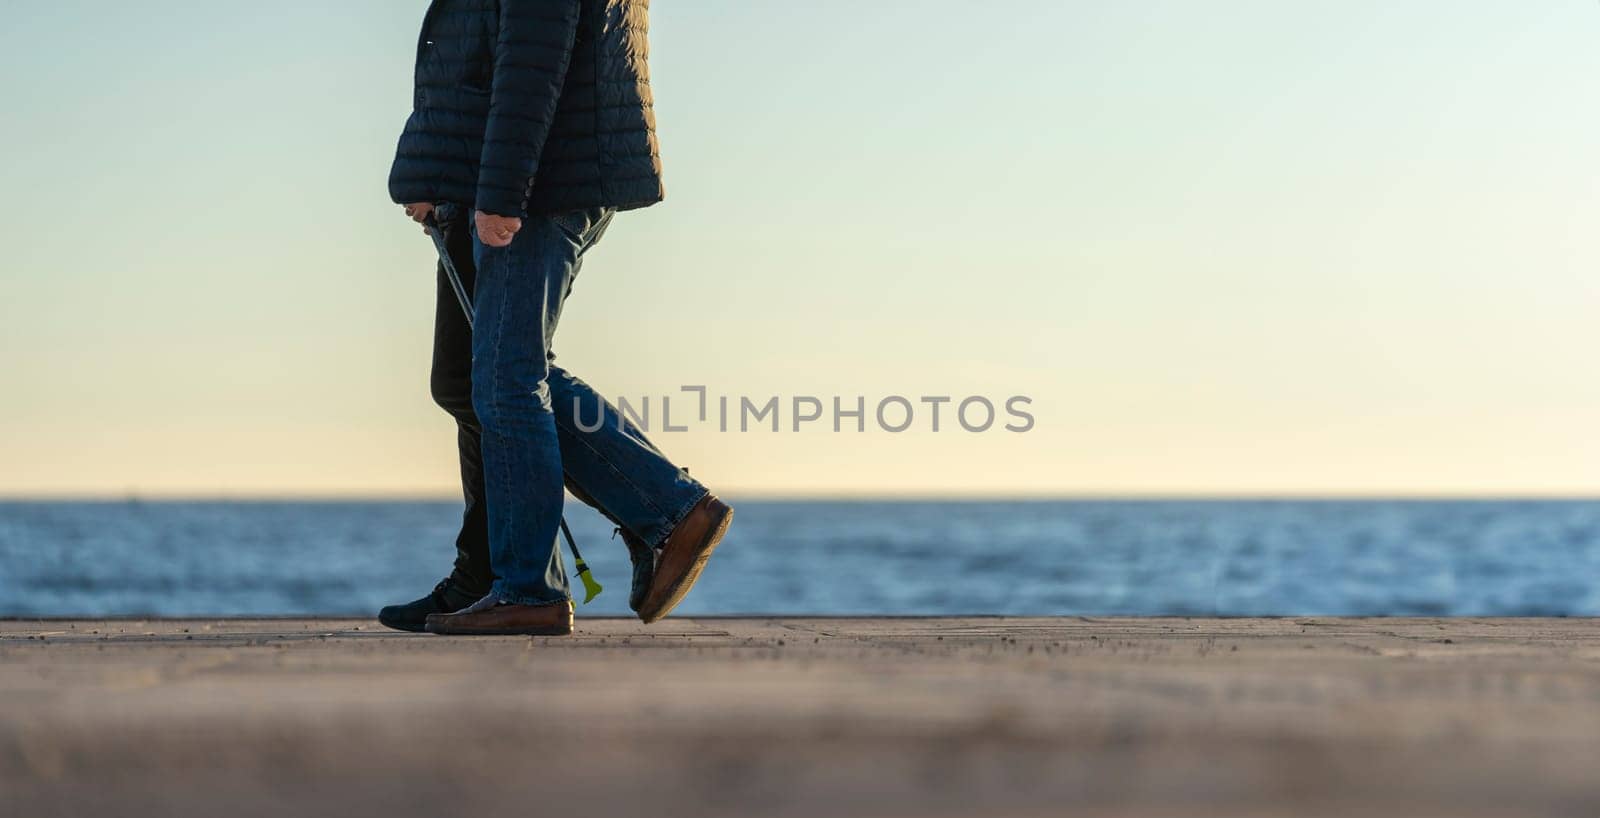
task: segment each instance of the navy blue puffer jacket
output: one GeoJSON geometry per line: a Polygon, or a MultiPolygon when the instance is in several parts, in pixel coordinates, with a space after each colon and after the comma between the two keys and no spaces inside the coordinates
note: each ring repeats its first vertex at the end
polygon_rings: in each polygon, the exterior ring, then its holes
{"type": "Polygon", "coordinates": [[[417,51],[414,108],[403,130],[388,183],[394,202],[456,202],[498,215],[521,216],[603,206],[625,209],[655,204],[663,195],[647,59],[648,0],[433,0],[425,17],[417,51]]]}

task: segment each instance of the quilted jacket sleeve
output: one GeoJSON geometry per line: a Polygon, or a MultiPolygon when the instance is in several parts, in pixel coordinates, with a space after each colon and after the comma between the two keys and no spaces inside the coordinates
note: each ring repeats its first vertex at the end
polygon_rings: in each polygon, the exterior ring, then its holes
{"type": "Polygon", "coordinates": [[[493,215],[523,217],[538,168],[540,156],[550,131],[577,35],[581,0],[500,0],[498,37],[496,44],[490,106],[481,158],[475,208],[493,215]]]}

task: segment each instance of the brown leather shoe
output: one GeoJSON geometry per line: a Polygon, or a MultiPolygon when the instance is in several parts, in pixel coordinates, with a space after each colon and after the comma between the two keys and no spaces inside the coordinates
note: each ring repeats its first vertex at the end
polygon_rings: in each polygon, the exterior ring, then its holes
{"type": "Polygon", "coordinates": [[[425,625],[427,632],[437,634],[474,635],[568,635],[572,633],[573,606],[571,601],[541,605],[522,605],[501,603],[491,595],[456,613],[446,614],[429,614],[425,625]]]}
{"type": "Polygon", "coordinates": [[[638,610],[639,617],[646,623],[652,623],[666,616],[684,598],[695,583],[716,546],[725,534],[733,516],[733,509],[708,493],[679,523],[657,551],[654,574],[650,588],[638,610]]]}

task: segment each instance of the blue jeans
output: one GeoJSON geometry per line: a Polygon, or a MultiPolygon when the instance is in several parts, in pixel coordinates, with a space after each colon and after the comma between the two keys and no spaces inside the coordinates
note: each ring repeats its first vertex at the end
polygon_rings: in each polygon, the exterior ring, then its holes
{"type": "MultiPolygon", "coordinates": [[[[597,208],[549,216],[530,216],[507,248],[488,247],[472,233],[474,327],[471,334],[471,408],[479,430],[489,559],[495,576],[491,592],[503,601],[518,604],[554,604],[571,598],[557,543],[565,483],[569,483],[612,520],[651,545],[659,545],[708,490],[665,457],[639,430],[585,383],[555,364],[551,345],[561,311],[586,253],[601,238],[615,211],[597,208]]],[[[447,208],[440,218],[470,220],[465,208],[447,208]]]]}

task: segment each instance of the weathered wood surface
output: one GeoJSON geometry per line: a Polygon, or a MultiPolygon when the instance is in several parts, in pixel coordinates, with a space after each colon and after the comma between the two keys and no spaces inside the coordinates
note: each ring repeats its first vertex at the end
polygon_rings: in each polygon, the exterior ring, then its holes
{"type": "Polygon", "coordinates": [[[0,791],[8,814],[27,815],[584,815],[1160,815],[1600,815],[1600,621],[1528,619],[670,619],[649,628],[633,621],[579,619],[580,634],[569,638],[451,638],[401,634],[358,620],[0,621],[0,791]]]}

